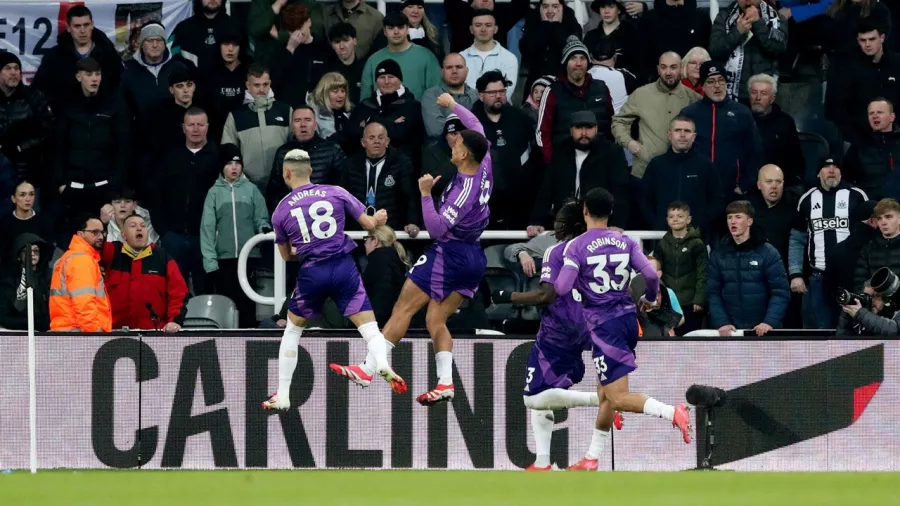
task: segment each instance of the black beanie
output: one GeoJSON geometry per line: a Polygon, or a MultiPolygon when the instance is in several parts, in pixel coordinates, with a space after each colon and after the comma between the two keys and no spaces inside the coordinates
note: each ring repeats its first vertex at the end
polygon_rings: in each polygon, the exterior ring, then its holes
{"type": "Polygon", "coordinates": [[[224,170],[225,166],[234,161],[240,162],[243,166],[242,154],[239,147],[234,144],[227,143],[221,145],[219,148],[220,160],[221,166],[220,171],[224,170]]]}
{"type": "Polygon", "coordinates": [[[376,79],[382,75],[390,74],[402,81],[403,79],[402,71],[399,64],[394,60],[389,58],[384,60],[376,66],[375,73],[375,77],[376,79]]]}

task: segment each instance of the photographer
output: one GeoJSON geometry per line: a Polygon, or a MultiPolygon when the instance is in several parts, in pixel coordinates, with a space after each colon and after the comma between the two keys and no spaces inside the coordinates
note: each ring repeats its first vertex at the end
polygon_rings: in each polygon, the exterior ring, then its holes
{"type": "Polygon", "coordinates": [[[900,278],[887,267],[883,267],[877,271],[868,282],[863,294],[856,294],[842,289],[838,289],[837,300],[843,310],[836,333],[837,336],[857,335],[862,336],[895,336],[900,335],[900,313],[896,312],[897,302],[896,297],[900,288],[900,278]]]}

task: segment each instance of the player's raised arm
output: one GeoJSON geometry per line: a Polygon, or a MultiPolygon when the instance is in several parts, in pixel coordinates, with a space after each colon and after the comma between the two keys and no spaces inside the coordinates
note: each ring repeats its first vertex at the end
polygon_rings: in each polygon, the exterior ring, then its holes
{"type": "Polygon", "coordinates": [[[428,174],[424,174],[418,181],[422,202],[423,219],[426,229],[429,233],[432,239],[437,240],[446,235],[458,219],[458,213],[461,206],[454,206],[454,201],[449,200],[441,207],[440,212],[435,209],[431,192],[435,183],[441,179],[441,175],[435,178],[428,174]]]}
{"type": "Polygon", "coordinates": [[[373,216],[367,215],[364,210],[357,218],[357,221],[364,230],[369,231],[380,225],[386,224],[387,220],[387,213],[385,209],[378,210],[373,216]]]}
{"type": "Polygon", "coordinates": [[[453,112],[458,116],[460,120],[467,129],[474,131],[484,136],[485,134],[482,124],[480,122],[474,114],[466,108],[454,102],[453,107],[453,112]]]}

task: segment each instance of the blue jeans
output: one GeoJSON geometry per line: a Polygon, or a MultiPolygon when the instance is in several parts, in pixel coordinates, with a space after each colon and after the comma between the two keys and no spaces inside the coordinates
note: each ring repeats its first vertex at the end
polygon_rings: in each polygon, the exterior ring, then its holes
{"type": "Polygon", "coordinates": [[[827,289],[824,280],[823,274],[819,272],[815,272],[810,276],[808,290],[804,302],[812,320],[815,329],[832,329],[836,328],[839,312],[839,307],[827,289]]]}

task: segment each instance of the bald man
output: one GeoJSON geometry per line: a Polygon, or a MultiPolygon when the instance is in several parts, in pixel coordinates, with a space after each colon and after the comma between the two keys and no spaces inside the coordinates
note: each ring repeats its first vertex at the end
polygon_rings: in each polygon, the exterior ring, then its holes
{"type": "Polygon", "coordinates": [[[464,58],[458,53],[450,53],[444,59],[441,72],[441,83],[424,91],[422,99],[422,114],[427,136],[432,141],[443,135],[444,123],[452,111],[437,105],[437,98],[444,93],[449,93],[457,103],[471,110],[473,105],[479,100],[477,91],[466,83],[469,71],[464,58]]]}

